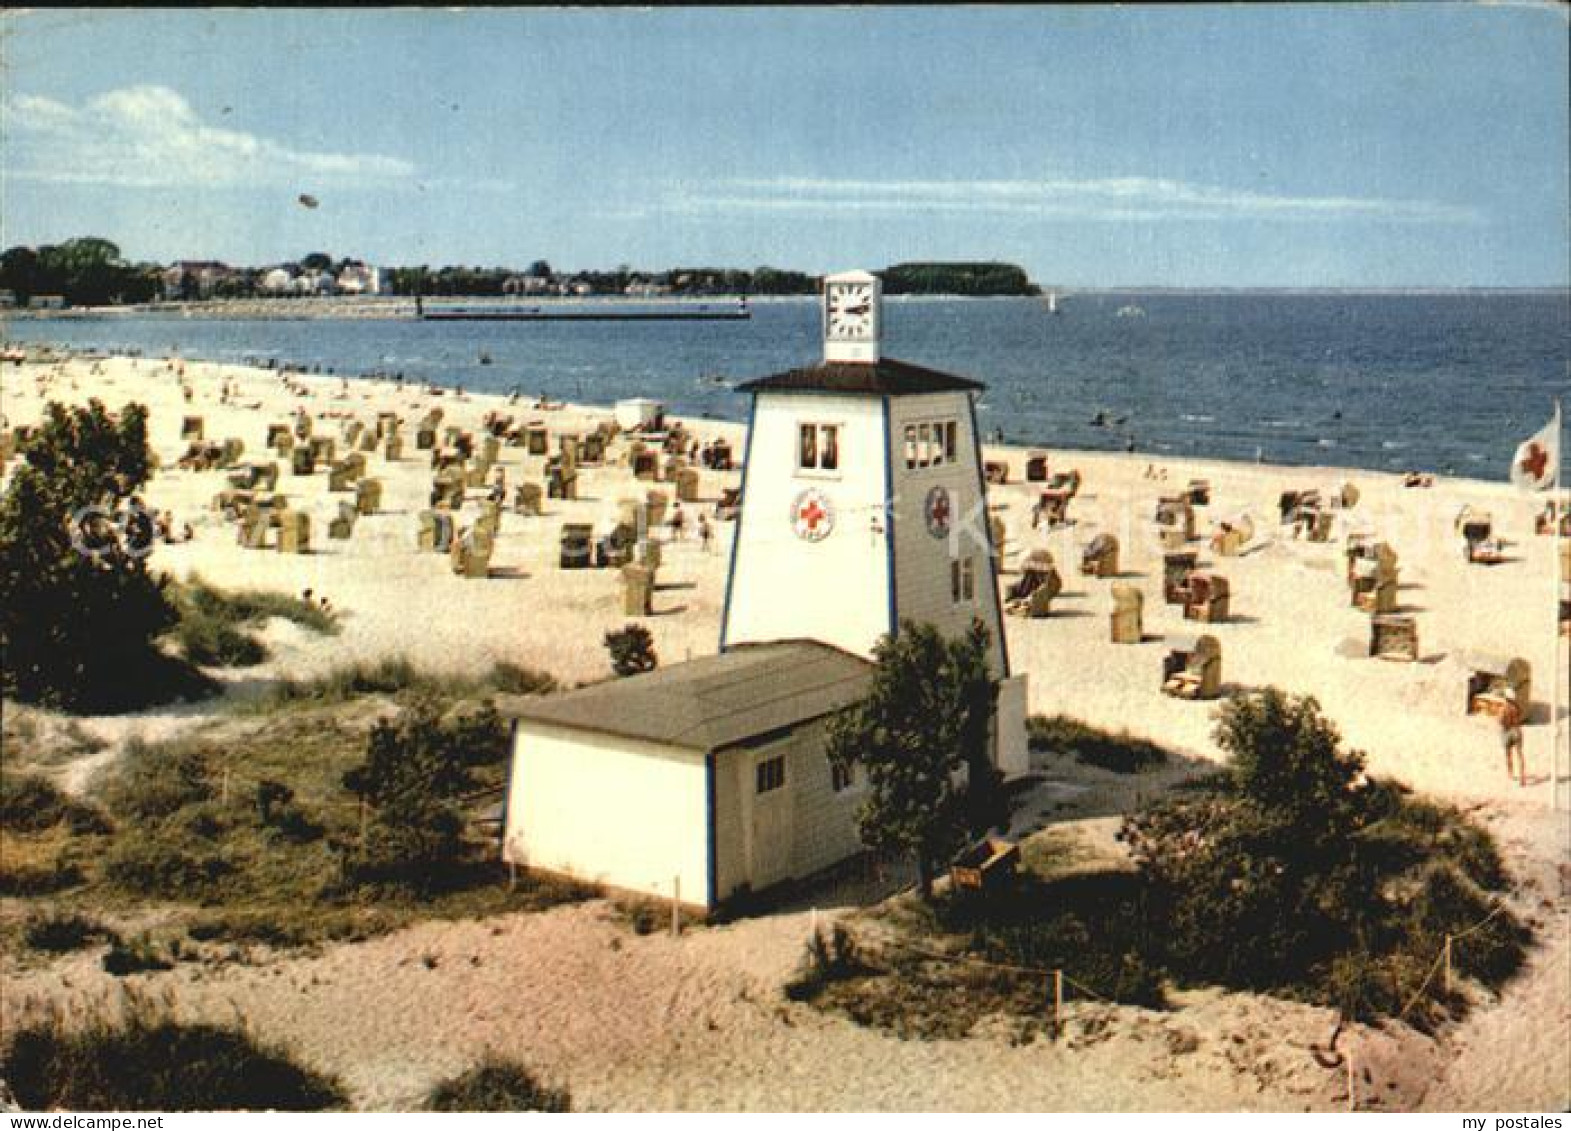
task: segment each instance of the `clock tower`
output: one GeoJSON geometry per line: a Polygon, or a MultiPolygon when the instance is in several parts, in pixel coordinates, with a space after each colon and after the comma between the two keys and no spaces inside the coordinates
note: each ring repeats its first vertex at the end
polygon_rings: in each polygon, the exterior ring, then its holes
{"type": "Polygon", "coordinates": [[[907,620],[930,623],[952,637],[980,619],[991,635],[990,666],[999,682],[998,763],[1010,775],[1026,772],[1024,676],[1010,678],[973,399],[984,387],[977,381],[882,356],[881,282],[869,272],[855,271],[826,277],[822,304],[824,361],[744,383],[753,400],[742,481],[742,501],[732,551],[721,630],[721,651],[743,643],[809,638],[870,658],[875,642],[907,620]]]}
{"type": "Polygon", "coordinates": [[[823,290],[824,362],[876,363],[879,357],[882,326],[881,281],[868,271],[853,271],[825,277],[823,290]]]}

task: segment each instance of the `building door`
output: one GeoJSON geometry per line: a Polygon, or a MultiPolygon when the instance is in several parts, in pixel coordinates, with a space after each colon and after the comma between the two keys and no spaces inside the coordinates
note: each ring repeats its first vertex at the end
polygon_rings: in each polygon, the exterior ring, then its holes
{"type": "Polygon", "coordinates": [[[752,757],[752,772],[745,785],[750,795],[748,830],[748,876],[754,890],[760,890],[794,875],[793,828],[793,800],[795,785],[791,775],[790,741],[786,740],[754,751],[752,757]]]}

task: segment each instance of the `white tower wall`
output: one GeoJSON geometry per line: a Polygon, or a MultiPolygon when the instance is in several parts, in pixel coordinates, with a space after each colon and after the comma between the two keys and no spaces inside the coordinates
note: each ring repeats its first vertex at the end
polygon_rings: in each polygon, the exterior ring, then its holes
{"type": "Polygon", "coordinates": [[[883,398],[834,394],[760,392],[756,398],[745,461],[743,504],[731,566],[721,646],[801,637],[819,640],[868,657],[877,638],[891,629],[890,568],[884,518],[887,449],[883,398]],[[797,469],[799,424],[839,425],[839,468],[835,471],[797,469]],[[793,530],[793,505],[803,490],[818,489],[834,506],[832,533],[817,543],[799,538],[793,530]]]}
{"type": "Polygon", "coordinates": [[[957,391],[891,398],[890,459],[894,483],[895,604],[899,618],[931,623],[947,636],[961,635],[978,618],[990,632],[994,676],[1007,674],[996,578],[989,549],[985,496],[969,394],[957,391]],[[935,536],[928,522],[928,503],[935,489],[947,492],[948,529],[935,536]],[[951,454],[934,434],[953,426],[956,442],[951,454]],[[915,430],[915,451],[908,451],[907,427],[915,430]],[[955,564],[968,563],[969,573],[956,577],[955,564]],[[956,581],[963,585],[959,601],[955,597],[956,581]]]}

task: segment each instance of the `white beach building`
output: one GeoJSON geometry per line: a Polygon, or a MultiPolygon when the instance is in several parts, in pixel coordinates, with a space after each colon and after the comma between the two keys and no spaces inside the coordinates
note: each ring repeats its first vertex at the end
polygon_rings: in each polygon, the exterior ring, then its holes
{"type": "Polygon", "coordinates": [[[824,746],[824,720],[865,693],[874,643],[906,620],[929,623],[954,636],[979,619],[991,633],[990,665],[999,685],[993,757],[1007,778],[1027,772],[1025,676],[1012,676],[1004,636],[972,398],[983,388],[975,381],[881,357],[881,290],[874,275],[854,271],[824,281],[824,362],[746,383],[754,399],[723,615],[720,655],[530,703],[516,722],[503,851],[518,864],[711,910],[739,894],[806,877],[857,853],[856,782],[833,773],[824,746]]]}

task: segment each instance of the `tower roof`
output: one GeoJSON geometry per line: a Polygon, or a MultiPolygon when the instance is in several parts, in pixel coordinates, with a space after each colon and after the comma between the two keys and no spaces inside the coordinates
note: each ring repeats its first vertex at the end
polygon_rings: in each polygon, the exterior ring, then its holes
{"type": "Polygon", "coordinates": [[[797,368],[743,383],[738,388],[748,392],[825,392],[876,395],[911,395],[953,391],[979,391],[985,388],[982,383],[963,377],[919,366],[891,358],[883,358],[875,362],[828,362],[813,366],[797,368]]]}

